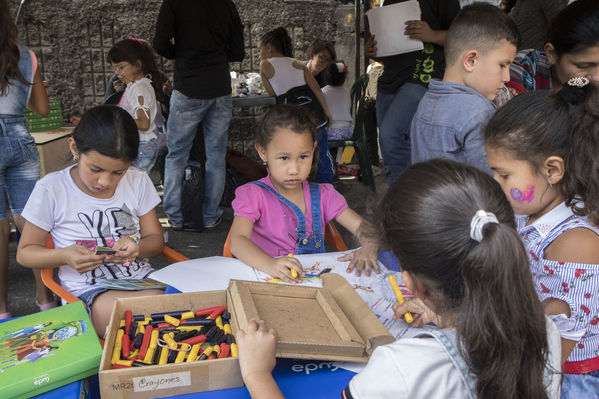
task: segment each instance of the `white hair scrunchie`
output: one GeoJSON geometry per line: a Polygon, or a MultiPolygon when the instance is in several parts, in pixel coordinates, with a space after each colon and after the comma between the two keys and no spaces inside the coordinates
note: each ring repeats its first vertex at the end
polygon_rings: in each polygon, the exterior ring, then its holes
{"type": "Polygon", "coordinates": [[[481,242],[483,238],[483,229],[486,224],[490,223],[494,223],[499,224],[497,217],[492,213],[481,209],[476,212],[471,221],[470,230],[470,237],[477,242],[481,242]]]}

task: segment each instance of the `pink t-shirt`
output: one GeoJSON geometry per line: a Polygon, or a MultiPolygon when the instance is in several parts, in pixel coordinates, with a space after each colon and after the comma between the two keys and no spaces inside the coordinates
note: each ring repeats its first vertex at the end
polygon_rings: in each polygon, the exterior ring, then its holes
{"type": "MultiPolygon", "coordinates": [[[[290,253],[295,254],[297,245],[295,237],[298,221],[293,211],[268,190],[253,183],[248,183],[236,189],[236,196],[232,203],[235,216],[242,216],[254,222],[251,240],[269,255],[274,257],[286,255],[290,253]]],[[[327,223],[336,218],[348,208],[345,198],[330,184],[320,184],[321,221],[323,228],[327,223]]],[[[312,215],[309,183],[305,180],[302,184],[306,208],[306,231],[308,236],[312,236],[312,215]]],[[[268,176],[259,180],[274,188],[268,176]]]]}

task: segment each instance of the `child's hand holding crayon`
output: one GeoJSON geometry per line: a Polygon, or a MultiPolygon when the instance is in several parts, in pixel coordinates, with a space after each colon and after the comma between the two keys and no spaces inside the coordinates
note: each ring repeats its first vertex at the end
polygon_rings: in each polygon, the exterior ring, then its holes
{"type": "Polygon", "coordinates": [[[431,323],[439,324],[439,319],[438,315],[428,308],[424,302],[417,298],[406,298],[405,302],[401,304],[397,301],[393,306],[394,315],[392,319],[396,320],[400,318],[403,318],[406,313],[411,313],[413,317],[413,322],[409,324],[414,327],[419,327],[426,324],[431,323]]]}
{"type": "Polygon", "coordinates": [[[301,283],[304,272],[301,264],[298,259],[292,256],[283,256],[285,257],[273,258],[269,265],[268,264],[264,271],[271,275],[272,277],[281,279],[283,281],[293,283],[301,283]]]}

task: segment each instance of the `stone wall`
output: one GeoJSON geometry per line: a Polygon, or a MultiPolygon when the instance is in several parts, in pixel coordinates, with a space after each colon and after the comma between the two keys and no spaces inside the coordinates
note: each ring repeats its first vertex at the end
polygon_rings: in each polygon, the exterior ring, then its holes
{"type": "MultiPolygon", "coordinates": [[[[137,37],[151,41],[154,35],[156,18],[162,0],[27,0],[22,10],[18,25],[20,40],[37,53],[42,71],[43,79],[49,81],[50,95],[62,102],[65,121],[71,116],[80,114],[94,102],[101,102],[112,70],[106,59],[107,52],[115,42],[128,37],[137,37]]],[[[354,77],[354,30],[353,1],[331,0],[235,0],[236,4],[245,27],[246,59],[241,63],[231,65],[232,70],[248,72],[258,70],[258,40],[263,33],[278,26],[286,26],[293,39],[296,59],[305,59],[305,51],[312,40],[319,37],[334,41],[339,58],[344,60],[351,67],[348,76],[354,77]]],[[[239,149],[249,149],[251,144],[248,138],[256,115],[261,109],[236,110],[230,133],[232,141],[239,141],[233,146],[239,149]]],[[[165,72],[172,74],[173,62],[160,58],[160,65],[165,72]]],[[[10,0],[15,16],[19,0],[10,0]]]]}

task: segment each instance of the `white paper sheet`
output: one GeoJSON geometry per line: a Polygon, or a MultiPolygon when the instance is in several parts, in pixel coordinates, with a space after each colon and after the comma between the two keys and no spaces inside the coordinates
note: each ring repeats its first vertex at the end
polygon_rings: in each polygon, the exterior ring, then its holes
{"type": "Polygon", "coordinates": [[[415,0],[399,3],[383,7],[375,7],[366,12],[370,28],[371,33],[375,35],[375,39],[377,43],[377,57],[382,57],[406,53],[424,49],[423,44],[421,40],[412,39],[408,36],[404,34],[406,21],[415,20],[420,20],[421,16],[419,3],[415,0]]]}

